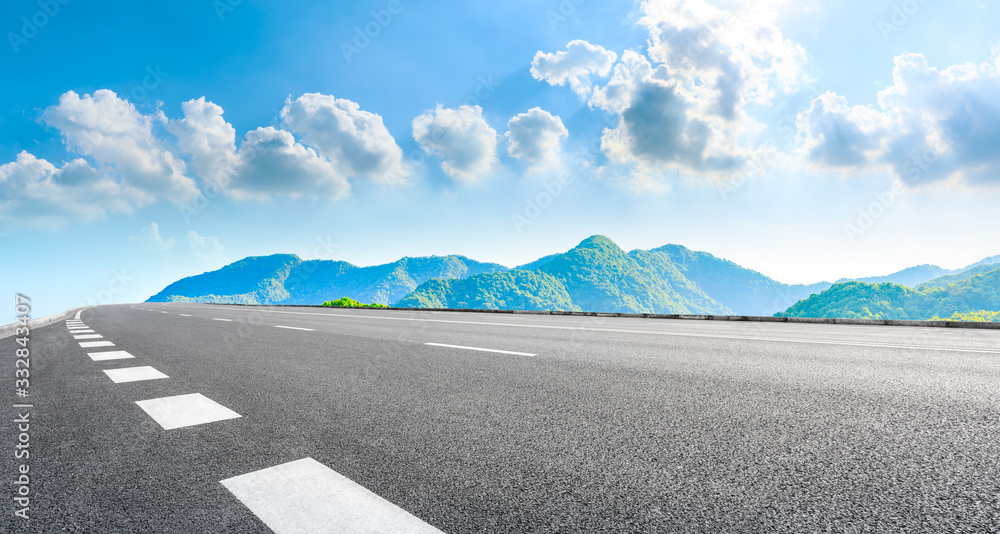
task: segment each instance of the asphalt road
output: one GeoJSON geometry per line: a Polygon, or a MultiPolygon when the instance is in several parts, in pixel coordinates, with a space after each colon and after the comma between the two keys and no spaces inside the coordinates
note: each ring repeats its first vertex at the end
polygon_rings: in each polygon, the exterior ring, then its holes
{"type": "MultiPolygon", "coordinates": [[[[270,532],[264,522],[221,481],[310,457],[442,532],[1000,532],[1000,331],[448,313],[233,307],[174,304],[135,304],[83,310],[80,320],[114,347],[82,348],[62,322],[32,332],[29,397],[14,396],[14,337],[0,340],[4,369],[0,389],[9,401],[0,423],[0,477],[13,482],[18,477],[16,403],[30,403],[30,521],[14,516],[17,484],[7,484],[2,532],[128,532],[159,533],[270,532]],[[199,393],[241,417],[167,430],[135,402],[199,393]],[[103,370],[149,365],[170,378],[114,383],[103,370]],[[135,358],[94,362],[88,352],[123,350],[135,358]]],[[[288,491],[309,492],[309,484],[297,484],[288,491]]]]}

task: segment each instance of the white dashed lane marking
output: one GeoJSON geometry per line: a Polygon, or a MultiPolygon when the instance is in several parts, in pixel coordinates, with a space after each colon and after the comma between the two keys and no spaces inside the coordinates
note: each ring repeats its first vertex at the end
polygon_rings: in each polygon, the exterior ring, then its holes
{"type": "Polygon", "coordinates": [[[191,317],[191,315],[187,314],[179,314],[180,316],[187,317],[191,317]]]}
{"type": "Polygon", "coordinates": [[[126,351],[108,351],[104,352],[91,352],[87,355],[94,361],[103,361],[134,358],[135,357],[126,351]]]}
{"type": "Polygon", "coordinates": [[[285,329],[295,330],[306,331],[315,331],[314,329],[306,328],[295,327],[287,326],[275,325],[275,327],[285,329]]]}
{"type": "Polygon", "coordinates": [[[349,479],[311,458],[307,458],[223,480],[222,484],[272,530],[277,534],[298,534],[324,532],[333,532],[345,534],[378,533],[411,534],[443,534],[439,530],[349,479]]]}
{"type": "Polygon", "coordinates": [[[98,334],[84,334],[82,335],[74,335],[74,339],[78,340],[87,339],[98,339],[103,337],[102,335],[98,334]]]}
{"type": "Polygon", "coordinates": [[[87,348],[108,347],[115,346],[113,342],[107,341],[95,341],[93,342],[81,342],[79,343],[82,348],[87,348]]]}
{"type": "Polygon", "coordinates": [[[142,366],[126,368],[103,370],[114,383],[121,383],[160,379],[170,378],[163,373],[150,366],[142,366]]]}
{"type": "Polygon", "coordinates": [[[457,349],[477,351],[513,355],[532,357],[533,356],[537,356],[536,354],[519,352],[501,350],[481,348],[434,343],[425,343],[425,345],[457,349]]]}
{"type": "Polygon", "coordinates": [[[231,320],[230,319],[216,318],[211,319],[217,321],[231,322],[231,320]]]}
{"type": "Polygon", "coordinates": [[[136,402],[146,413],[164,429],[168,430],[236,418],[240,419],[241,415],[223,406],[199,393],[145,400],[136,402]]]}

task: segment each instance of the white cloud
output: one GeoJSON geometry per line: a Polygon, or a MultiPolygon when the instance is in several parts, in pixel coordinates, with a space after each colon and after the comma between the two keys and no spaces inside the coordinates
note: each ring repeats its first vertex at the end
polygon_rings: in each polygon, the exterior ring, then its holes
{"type": "Polygon", "coordinates": [[[684,1],[644,1],[641,7],[643,15],[639,23],[649,30],[648,56],[629,49],[614,66],[610,82],[593,90],[589,105],[618,115],[618,127],[605,130],[601,147],[611,162],[636,165],[638,175],[653,175],[672,168],[702,174],[730,171],[764,148],[753,145],[748,136],[760,126],[745,114],[744,108],[747,103],[765,104],[778,92],[793,92],[804,78],[801,66],[806,59],[802,48],[785,38],[774,22],[776,15],[773,6],[747,2],[741,3],[737,11],[723,10],[703,0],[684,1]]]}
{"type": "Polygon", "coordinates": [[[911,186],[933,183],[953,178],[971,183],[999,183],[1000,177],[1000,109],[996,97],[1000,92],[1000,53],[995,51],[992,61],[978,66],[969,64],[954,65],[942,70],[929,65],[925,57],[919,54],[907,54],[894,58],[893,85],[878,93],[878,110],[873,106],[850,106],[843,97],[827,93],[817,98],[810,109],[800,114],[797,121],[801,153],[808,162],[822,168],[855,171],[886,168],[896,177],[911,186]]]}
{"type": "Polygon", "coordinates": [[[238,153],[238,161],[228,193],[237,198],[253,198],[264,199],[273,196],[297,197],[302,196],[325,197],[335,199],[344,198],[350,189],[350,184],[333,166],[328,160],[319,155],[315,151],[296,142],[292,134],[269,126],[256,129],[247,133],[238,153]]]}
{"type": "Polygon", "coordinates": [[[366,177],[381,183],[403,182],[408,173],[402,162],[402,151],[384,125],[380,115],[359,109],[360,105],[350,100],[316,93],[307,93],[294,100],[289,98],[281,112],[281,116],[287,128],[300,136],[305,143],[316,148],[319,153],[333,162],[345,175],[366,177]]]}
{"type": "Polygon", "coordinates": [[[583,98],[589,96],[592,90],[590,77],[595,74],[602,76],[608,75],[618,55],[598,45],[594,45],[584,40],[575,40],[568,43],[566,50],[553,53],[545,53],[538,51],[534,57],[530,71],[533,77],[539,80],[548,82],[552,85],[563,85],[568,83],[571,89],[583,98]]]}
{"type": "Polygon", "coordinates": [[[222,117],[224,109],[202,97],[182,103],[183,119],[168,121],[168,130],[178,138],[178,146],[183,152],[191,155],[191,164],[194,170],[203,181],[218,185],[227,183],[237,162],[235,138],[235,129],[222,117]]]}
{"type": "Polygon", "coordinates": [[[215,268],[223,266],[230,262],[224,253],[223,248],[220,242],[216,237],[208,236],[202,236],[192,230],[187,233],[188,242],[190,246],[192,254],[204,265],[215,268]]]}
{"type": "Polygon", "coordinates": [[[155,249],[171,249],[174,245],[176,240],[172,236],[165,240],[162,237],[159,231],[158,223],[152,221],[150,224],[142,228],[136,236],[130,236],[129,240],[134,241],[155,249]]]}
{"type": "Polygon", "coordinates": [[[43,159],[39,159],[23,150],[14,161],[0,166],[0,218],[15,223],[39,224],[57,228],[74,221],[89,221],[103,218],[109,213],[131,213],[134,207],[149,201],[148,197],[140,192],[124,187],[113,179],[108,172],[92,168],[85,160],[79,158],[58,167],[43,159]]]}
{"type": "Polygon", "coordinates": [[[463,180],[473,180],[480,175],[489,172],[497,161],[496,155],[497,133],[482,117],[482,107],[463,105],[456,109],[445,108],[439,104],[436,110],[421,115],[413,120],[413,136],[426,153],[437,155],[443,159],[442,168],[452,178],[463,180]]]}
{"type": "Polygon", "coordinates": [[[680,85],[663,64],[654,68],[647,58],[633,51],[626,51],[607,86],[595,92],[591,104],[620,115],[617,128],[605,130],[601,144],[602,150],[612,162],[637,164],[644,175],[672,165],[695,171],[708,171],[728,169],[740,163],[746,151],[736,146],[722,132],[726,128],[720,119],[703,115],[697,112],[697,98],[680,85]]]}
{"type": "Polygon", "coordinates": [[[181,204],[195,197],[197,190],[194,180],[187,176],[184,162],[167,149],[162,141],[156,137],[153,128],[155,122],[167,122],[162,113],[155,116],[141,114],[130,102],[103,88],[92,95],[86,94],[81,98],[77,93],[70,91],[62,95],[58,105],[47,108],[43,115],[45,123],[57,128],[71,148],[101,164],[113,167],[125,185],[144,192],[151,198],[160,197],[181,204]]]}
{"type": "Polygon", "coordinates": [[[703,0],[687,0],[683,2],[665,2],[646,0],[642,7],[645,16],[640,22],[650,30],[649,56],[652,61],[667,65],[675,79],[702,102],[703,111],[730,120],[738,117],[745,102],[764,104],[770,101],[777,89],[787,93],[794,91],[805,77],[802,67],[807,57],[802,47],[785,38],[775,22],[778,13],[770,4],[758,2],[742,2],[736,10],[728,11],[714,6],[703,0]]]}
{"type": "Polygon", "coordinates": [[[535,107],[510,119],[507,124],[508,131],[504,134],[508,140],[508,154],[512,157],[525,159],[532,165],[542,165],[557,161],[560,154],[560,140],[568,136],[568,132],[561,119],[538,107],[535,107]]]}

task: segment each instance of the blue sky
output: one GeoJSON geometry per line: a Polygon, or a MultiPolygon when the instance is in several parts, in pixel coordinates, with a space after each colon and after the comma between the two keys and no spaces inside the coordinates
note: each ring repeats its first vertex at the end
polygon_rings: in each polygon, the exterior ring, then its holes
{"type": "Polygon", "coordinates": [[[7,83],[0,84],[0,290],[32,296],[37,316],[88,303],[142,301],[178,278],[215,269],[246,256],[284,252],[369,265],[407,256],[454,253],[513,266],[570,247],[591,234],[606,234],[628,250],[677,243],[713,253],[791,283],[887,273],[923,262],[955,268],[1000,252],[995,230],[1000,196],[1000,17],[992,4],[974,1],[796,2],[574,0],[440,3],[410,1],[336,2],[177,1],[165,5],[54,0],[4,2],[0,61],[7,83]]]}

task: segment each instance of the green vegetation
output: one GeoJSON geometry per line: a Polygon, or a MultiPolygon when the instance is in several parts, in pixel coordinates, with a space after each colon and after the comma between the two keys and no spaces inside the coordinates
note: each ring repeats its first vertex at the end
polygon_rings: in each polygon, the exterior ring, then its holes
{"type": "Polygon", "coordinates": [[[390,264],[368,267],[358,267],[343,261],[316,260],[304,261],[296,255],[278,254],[264,257],[249,257],[212,272],[186,278],[172,284],[147,301],[152,302],[197,302],[259,304],[317,304],[325,301],[332,295],[344,295],[361,302],[390,304],[404,297],[422,283],[435,278],[463,278],[474,275],[508,270],[501,265],[477,262],[461,256],[404,258],[390,264]]]}
{"type": "Polygon", "coordinates": [[[837,284],[820,294],[799,302],[776,316],[799,317],[881,319],[904,320],[929,320],[942,317],[967,316],[995,317],[996,312],[983,310],[1000,310],[1000,267],[987,272],[966,277],[959,275],[957,281],[943,287],[938,283],[926,284],[915,289],[892,283],[871,284],[860,282],[850,282],[837,284]]]}
{"type": "Polygon", "coordinates": [[[343,297],[334,301],[326,301],[321,305],[325,307],[340,307],[363,308],[387,308],[388,306],[376,303],[369,304],[365,304],[347,297],[343,297]]]}
{"type": "Polygon", "coordinates": [[[540,272],[515,270],[506,272],[477,275],[467,279],[433,280],[426,282],[410,295],[396,303],[396,307],[431,308],[487,309],[501,309],[565,311],[580,311],[580,308],[574,305],[564,285],[552,276],[540,272]]]}
{"type": "Polygon", "coordinates": [[[698,286],[686,278],[663,256],[646,251],[626,253],[607,237],[593,236],[568,252],[549,256],[528,264],[523,268],[507,272],[478,275],[462,280],[432,280],[418,287],[413,293],[396,304],[400,307],[545,310],[566,311],[582,310],[604,312],[686,314],[726,314],[732,311],[703,293],[698,286]]]}
{"type": "Polygon", "coordinates": [[[829,288],[832,284],[824,282],[810,285],[789,285],[778,282],[758,272],[704,252],[694,251],[680,245],[668,245],[649,251],[665,256],[685,277],[693,282],[711,298],[726,305],[739,315],[770,315],[783,310],[802,299],[829,288]]]}
{"type": "Polygon", "coordinates": [[[757,315],[918,320],[956,316],[995,320],[994,310],[1000,310],[1000,257],[987,258],[962,270],[948,271],[932,265],[917,266],[886,276],[831,284],[787,285],[725,259],[676,245],[626,252],[605,236],[595,235],[565,253],[551,254],[512,270],[497,264],[477,262],[462,256],[403,258],[393,263],[363,268],[341,261],[303,260],[295,255],[282,254],[260,257],[249,257],[212,272],[182,279],[150,298],[149,302],[202,302],[248,304],[299,304],[336,306],[389,305],[404,307],[537,310],[675,314],[757,315]],[[332,294],[345,297],[337,301],[326,302],[332,294]]]}
{"type": "Polygon", "coordinates": [[[1000,322],[1000,311],[991,312],[989,311],[979,310],[981,311],[962,313],[956,312],[951,317],[943,318],[936,316],[930,320],[939,321],[953,321],[976,322],[1000,322]]]}

